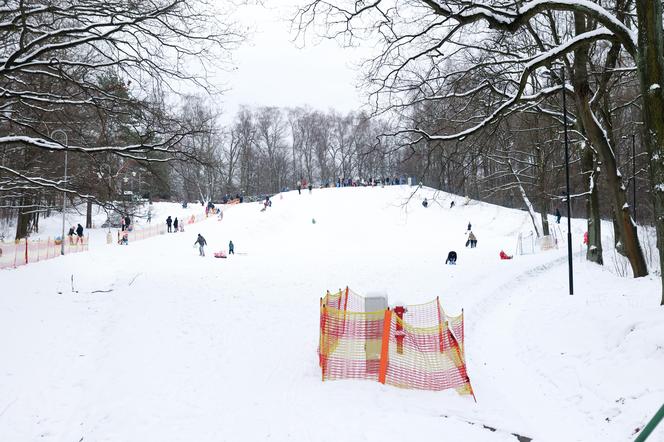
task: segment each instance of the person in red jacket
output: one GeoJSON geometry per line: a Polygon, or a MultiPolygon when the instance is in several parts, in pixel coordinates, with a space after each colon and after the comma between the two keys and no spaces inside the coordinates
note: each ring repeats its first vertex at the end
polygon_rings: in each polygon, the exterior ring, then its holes
{"type": "Polygon", "coordinates": [[[507,255],[502,249],[500,252],[500,259],[504,260],[508,260],[513,258],[514,257],[507,255]]]}

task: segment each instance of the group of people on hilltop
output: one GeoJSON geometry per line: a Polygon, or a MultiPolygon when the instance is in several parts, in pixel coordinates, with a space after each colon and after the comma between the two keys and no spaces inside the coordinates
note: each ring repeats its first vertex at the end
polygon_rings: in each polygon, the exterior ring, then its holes
{"type": "Polygon", "coordinates": [[[403,183],[403,179],[396,177],[369,177],[368,179],[360,178],[362,179],[342,178],[340,177],[336,179],[335,187],[351,187],[366,186],[389,185],[399,185],[403,183]]]}
{"type": "Polygon", "coordinates": [[[83,243],[84,229],[80,223],[78,223],[76,228],[73,226],[71,226],[68,232],[69,240],[70,245],[76,244],[83,243]]]}

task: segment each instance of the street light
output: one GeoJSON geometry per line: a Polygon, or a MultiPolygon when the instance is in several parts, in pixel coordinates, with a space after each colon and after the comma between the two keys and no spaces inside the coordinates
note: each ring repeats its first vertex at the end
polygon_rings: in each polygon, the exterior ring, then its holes
{"type": "Polygon", "coordinates": [[[565,72],[564,67],[561,69],[562,91],[563,114],[564,134],[565,158],[566,179],[566,183],[568,230],[567,234],[568,250],[569,287],[569,294],[573,296],[573,269],[572,248],[571,225],[571,206],[569,168],[569,159],[568,138],[567,121],[566,98],[566,89],[565,72]]]}
{"type": "Polygon", "coordinates": [[[632,134],[632,164],[633,168],[632,181],[633,203],[633,211],[634,223],[636,224],[637,220],[636,211],[636,180],[635,157],[635,134],[632,134]]]}
{"type": "MultiPolygon", "coordinates": [[[[65,131],[61,129],[57,129],[52,131],[49,138],[53,139],[55,135],[59,133],[63,135],[65,139],[65,147],[64,154],[65,152],[64,165],[64,183],[63,187],[66,187],[67,179],[67,166],[68,160],[67,155],[68,139],[67,135],[65,131]]],[[[64,247],[65,249],[65,223],[66,201],[66,192],[67,191],[63,190],[63,197],[62,220],[61,248],[61,255],[65,254],[64,247]]]]}

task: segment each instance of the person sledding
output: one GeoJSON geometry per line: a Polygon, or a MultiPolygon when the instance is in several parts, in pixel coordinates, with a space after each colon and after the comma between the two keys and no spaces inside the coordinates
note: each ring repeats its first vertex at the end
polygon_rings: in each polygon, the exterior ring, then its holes
{"type": "Polygon", "coordinates": [[[425,208],[429,207],[428,206],[428,202],[427,198],[424,198],[423,202],[422,200],[422,206],[425,208]]]}
{"type": "Polygon", "coordinates": [[[195,240],[194,247],[197,243],[199,247],[199,256],[203,257],[205,256],[204,249],[204,248],[207,244],[207,243],[204,237],[199,233],[196,242],[195,240]]]}
{"type": "Polygon", "coordinates": [[[457,257],[457,253],[454,251],[450,251],[445,262],[445,264],[456,265],[457,257]]]}
{"type": "Polygon", "coordinates": [[[501,250],[499,255],[501,260],[508,260],[513,258],[513,256],[508,255],[502,250],[501,250]]]}

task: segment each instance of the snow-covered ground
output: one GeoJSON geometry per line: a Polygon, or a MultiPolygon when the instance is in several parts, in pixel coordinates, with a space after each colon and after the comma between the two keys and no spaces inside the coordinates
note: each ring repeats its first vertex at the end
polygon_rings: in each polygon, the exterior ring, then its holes
{"type": "MultiPolygon", "coordinates": [[[[0,272],[0,441],[336,441],[464,440],[469,441],[515,441],[514,432],[541,441],[628,441],[647,421],[664,399],[664,310],[659,306],[660,282],[656,276],[637,279],[621,278],[608,269],[575,260],[575,296],[568,296],[566,248],[499,261],[500,249],[513,254],[517,233],[531,230],[527,213],[475,202],[448,208],[452,196],[423,188],[406,204],[413,188],[396,187],[325,189],[274,197],[273,208],[263,213],[257,203],[227,207],[222,221],[212,218],[189,228],[185,233],[168,234],[125,246],[98,244],[91,251],[0,272]],[[412,304],[439,297],[450,315],[465,310],[467,368],[478,400],[457,396],[454,391],[432,392],[403,390],[366,381],[321,382],[317,356],[320,295],[347,285],[360,294],[383,291],[394,301],[412,304]],[[470,220],[478,240],[478,249],[464,248],[466,227],[470,220]],[[199,258],[193,243],[198,232],[208,240],[207,258],[199,258]],[[212,251],[225,249],[232,238],[237,254],[225,260],[212,258],[212,251]],[[458,266],[444,266],[445,255],[454,248],[459,254],[458,266]],[[423,196],[438,198],[427,210],[419,204],[423,196]]],[[[178,205],[155,204],[152,223],[162,222],[166,215],[177,216],[178,205]]],[[[574,250],[578,252],[584,226],[582,220],[574,220],[574,250]]],[[[651,441],[664,442],[664,428],[657,428],[651,441]]]]}

